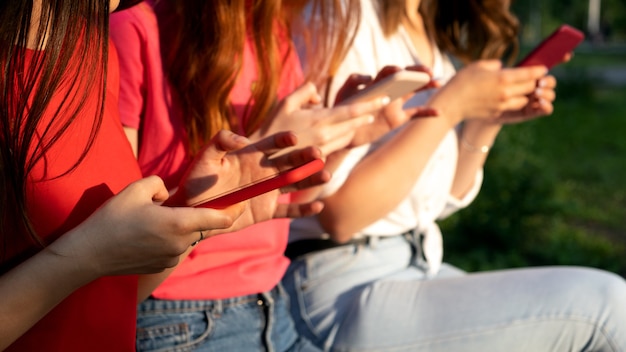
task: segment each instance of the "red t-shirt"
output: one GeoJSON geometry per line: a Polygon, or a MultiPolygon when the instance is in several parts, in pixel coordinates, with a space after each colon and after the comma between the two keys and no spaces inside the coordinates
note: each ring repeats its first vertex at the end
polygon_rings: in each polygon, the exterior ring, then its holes
{"type": "MultiPolygon", "coordinates": [[[[145,175],[156,174],[162,177],[170,188],[178,185],[182,171],[186,168],[188,159],[185,150],[185,134],[179,109],[172,100],[170,90],[163,73],[157,21],[148,1],[139,5],[111,16],[111,36],[117,47],[120,56],[121,88],[120,112],[123,124],[140,130],[139,163],[145,175]]],[[[272,288],[280,281],[289,262],[283,255],[288,236],[288,220],[281,219],[256,224],[240,231],[214,237],[201,242],[165,281],[153,292],[153,296],[162,299],[219,299],[266,291],[272,288]]],[[[251,88],[257,76],[252,43],[249,39],[245,46],[242,71],[231,94],[231,99],[241,126],[246,123],[243,115],[244,107],[251,95],[251,88]]],[[[279,97],[284,97],[303,83],[303,75],[295,50],[291,50],[284,64],[278,93],[279,97]]],[[[286,36],[280,51],[288,53],[290,42],[286,36]]]]}
{"type": "MultiPolygon", "coordinates": [[[[84,150],[97,112],[99,93],[97,89],[93,89],[85,108],[59,141],[46,153],[29,176],[27,186],[27,200],[28,212],[38,236],[46,240],[51,240],[73,228],[83,221],[108,199],[130,183],[140,178],[141,174],[120,124],[117,106],[119,75],[116,53],[111,46],[104,117],[94,143],[86,157],[77,168],[62,176],[75,162],[84,150]]],[[[135,339],[137,280],[136,276],[102,277],[77,290],[63,301],[11,346],[6,351],[134,351],[135,339]]],[[[80,91],[81,84],[71,87],[65,83],[53,96],[48,116],[43,119],[41,126],[47,126],[53,111],[58,107],[68,90],[80,91]]],[[[30,248],[9,248],[13,258],[30,248]]],[[[14,232],[3,232],[2,235],[14,235],[14,232]]],[[[34,53],[26,51],[27,59],[34,53]]]]}

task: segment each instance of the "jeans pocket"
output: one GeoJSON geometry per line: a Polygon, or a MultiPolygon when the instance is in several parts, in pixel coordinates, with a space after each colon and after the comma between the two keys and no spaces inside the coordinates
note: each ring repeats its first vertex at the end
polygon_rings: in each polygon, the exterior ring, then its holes
{"type": "Polygon", "coordinates": [[[196,312],[150,315],[139,315],[136,337],[136,347],[137,351],[156,352],[166,351],[175,352],[184,352],[191,351],[209,336],[214,325],[210,316],[206,311],[196,311],[196,312]]]}
{"type": "Polygon", "coordinates": [[[357,246],[351,245],[347,245],[331,249],[320,251],[305,257],[301,261],[304,269],[300,271],[304,285],[314,285],[319,281],[326,281],[332,278],[340,277],[352,268],[354,263],[359,260],[361,250],[357,246]]]}

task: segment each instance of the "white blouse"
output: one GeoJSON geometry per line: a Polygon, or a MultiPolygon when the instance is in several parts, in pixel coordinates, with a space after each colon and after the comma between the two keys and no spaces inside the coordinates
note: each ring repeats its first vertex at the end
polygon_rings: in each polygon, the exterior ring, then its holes
{"type": "MultiPolygon", "coordinates": [[[[458,156],[458,138],[457,131],[453,129],[444,138],[430,159],[410,192],[402,202],[384,217],[367,226],[357,233],[354,238],[366,236],[392,236],[414,230],[424,236],[422,249],[428,263],[428,273],[434,275],[441,265],[443,250],[441,233],[436,221],[447,216],[471,203],[478,193],[482,182],[482,169],[477,173],[473,187],[463,199],[458,199],[449,194],[455,175],[458,156]]],[[[340,67],[330,89],[330,97],[334,96],[349,75],[356,73],[374,76],[387,64],[402,67],[414,65],[420,62],[409,36],[402,26],[392,37],[385,37],[378,19],[375,0],[361,0],[362,19],[352,47],[340,67]]],[[[369,153],[397,133],[395,129],[374,143],[353,148],[335,172],[331,180],[324,186],[322,197],[332,195],[343,185],[353,168],[369,153]]],[[[317,238],[330,238],[315,217],[293,219],[290,229],[290,242],[302,239],[317,238]]],[[[434,55],[433,76],[443,84],[455,74],[455,70],[449,58],[435,49],[434,55]]],[[[434,91],[417,93],[405,106],[422,106],[434,91]]],[[[372,194],[371,202],[376,203],[376,195],[372,194]]],[[[396,172],[402,172],[400,164],[396,172]]]]}

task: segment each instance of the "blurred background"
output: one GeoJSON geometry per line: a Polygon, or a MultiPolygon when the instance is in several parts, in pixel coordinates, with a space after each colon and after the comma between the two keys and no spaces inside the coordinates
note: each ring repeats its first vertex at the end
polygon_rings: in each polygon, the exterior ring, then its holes
{"type": "Polygon", "coordinates": [[[606,269],[626,277],[626,0],[514,0],[512,6],[521,23],[521,57],[561,24],[566,23],[585,32],[586,40],[576,51],[571,61],[552,70],[558,81],[554,115],[519,125],[507,126],[499,136],[486,165],[482,191],[471,206],[440,222],[443,231],[446,251],[443,259],[468,271],[544,265],[582,265],[606,269]]]}

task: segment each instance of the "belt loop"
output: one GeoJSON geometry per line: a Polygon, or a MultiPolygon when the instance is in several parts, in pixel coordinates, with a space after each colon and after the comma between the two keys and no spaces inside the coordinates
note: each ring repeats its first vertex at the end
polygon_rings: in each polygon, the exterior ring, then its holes
{"type": "Polygon", "coordinates": [[[422,234],[415,229],[411,230],[406,232],[404,236],[411,245],[413,249],[414,255],[413,261],[416,266],[420,268],[425,269],[426,263],[423,253],[422,242],[422,234]]]}
{"type": "Polygon", "coordinates": [[[367,243],[371,249],[376,249],[380,238],[379,236],[367,236],[367,243]]]}
{"type": "Polygon", "coordinates": [[[214,301],[214,314],[221,315],[223,312],[224,308],[224,304],[223,300],[219,299],[218,299],[214,301]]]}
{"type": "Polygon", "coordinates": [[[418,237],[416,230],[415,232],[415,228],[404,233],[403,236],[407,241],[408,242],[412,244],[416,247],[419,248],[420,244],[419,235],[418,237]]]}

